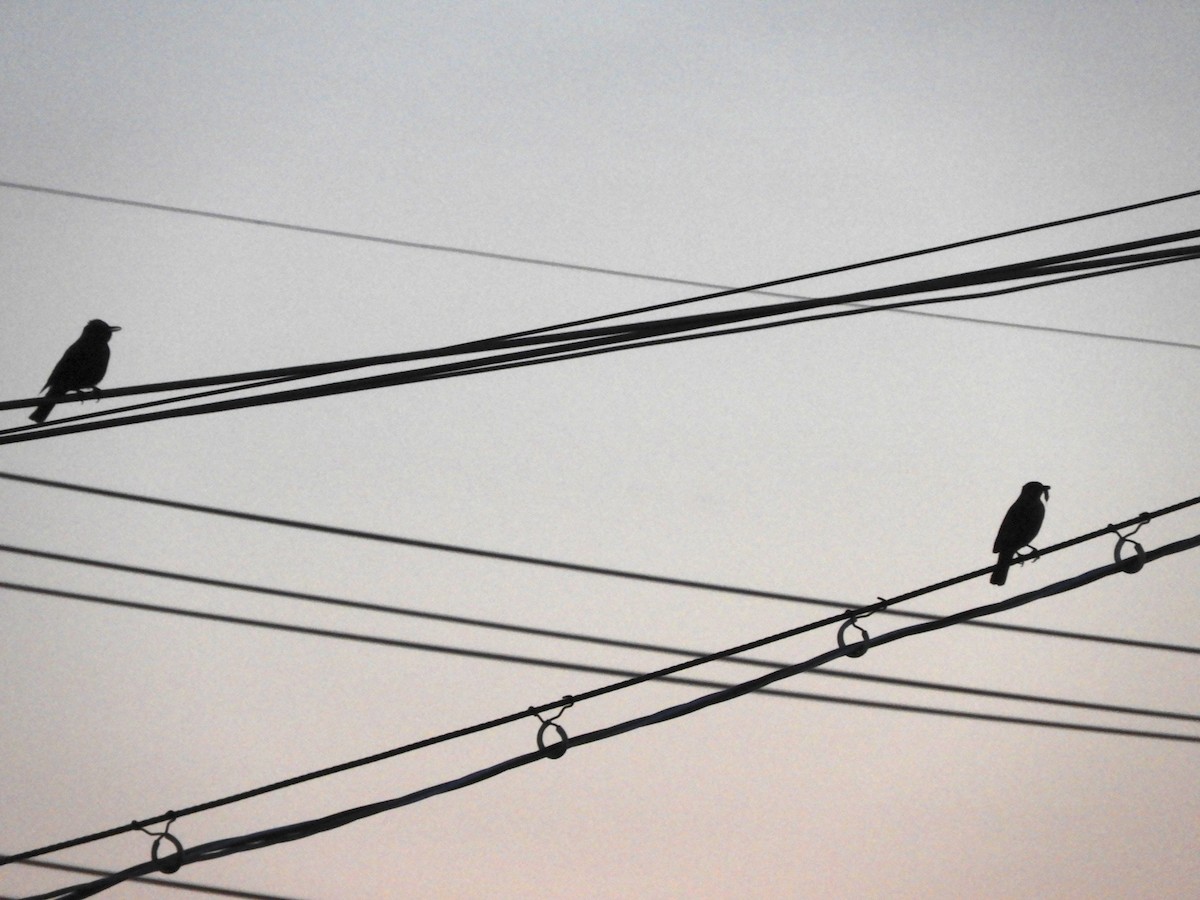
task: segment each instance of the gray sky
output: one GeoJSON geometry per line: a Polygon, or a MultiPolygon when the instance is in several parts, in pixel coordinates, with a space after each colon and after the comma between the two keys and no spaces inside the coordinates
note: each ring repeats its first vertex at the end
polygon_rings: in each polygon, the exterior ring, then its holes
{"type": "MultiPolygon", "coordinates": [[[[60,3],[0,4],[0,180],[406,240],[717,283],[758,282],[1196,189],[1200,13],[1191,3],[400,4],[60,3]]],[[[550,365],[0,446],[0,470],[403,536],[863,604],[985,566],[999,520],[1026,480],[1053,485],[1041,546],[1195,496],[1197,350],[881,313],[550,365]]],[[[482,784],[312,838],[184,868],[179,879],[297,897],[1194,897],[1200,890],[1194,745],[752,696],[529,766],[482,784]]],[[[0,596],[0,851],[15,852],[188,806],[588,690],[615,679],[208,623],[5,591],[0,596]]],[[[0,188],[3,398],[31,397],[90,317],[120,324],[105,388],[419,349],[689,296],[682,286],[361,242],[0,188]]],[[[0,543],[410,608],[701,650],[719,649],[820,618],[830,609],[610,579],[292,531],[0,481],[0,543]]],[[[890,644],[829,668],[1197,714],[1195,656],[958,627],[890,644]]],[[[43,587],[394,638],[646,671],[673,659],[192,586],[0,553],[0,578],[43,587]]],[[[535,748],[533,720],[179,821],[171,830],[188,846],[320,816],[445,781],[535,748]]],[[[946,314],[1200,344],[1195,264],[1183,264],[932,309],[946,314]]],[[[1001,616],[998,621],[1199,646],[1200,556],[1191,552],[1001,616]]],[[[817,297],[1196,228],[1200,201],[1194,200],[795,285],[817,297]]],[[[1197,725],[965,697],[809,675],[779,686],[847,697],[1192,734],[1197,725]]],[[[1003,590],[980,579],[912,602],[913,609],[944,614],[1036,588],[1112,561],[1109,538],[1013,570],[1003,590]]],[[[698,696],[698,689],[651,684],[577,705],[558,721],[579,734],[698,696]]],[[[138,833],[55,854],[60,861],[117,870],[148,858],[151,839],[138,833]]],[[[0,895],[32,894],[81,879],[15,865],[0,869],[0,895]]],[[[759,658],[794,663],[834,646],[833,628],[758,651],[759,658]]],[[[1152,548],[1200,531],[1200,511],[1159,518],[1137,535],[1152,548]]],[[[692,674],[732,682],[756,671],[720,662],[692,674]]],[[[184,896],[125,884],[112,897],[184,896]]],[[[866,623],[878,634],[910,621],[879,615],[866,623]]]]}

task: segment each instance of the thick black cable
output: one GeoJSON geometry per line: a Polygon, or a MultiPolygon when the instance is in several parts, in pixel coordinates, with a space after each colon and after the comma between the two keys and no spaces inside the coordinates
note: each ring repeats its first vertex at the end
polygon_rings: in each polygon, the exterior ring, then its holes
{"type": "MultiPolygon", "coordinates": [[[[617,337],[596,338],[566,347],[551,347],[508,354],[495,358],[455,363],[283,392],[254,396],[210,404],[169,409],[158,413],[120,417],[123,412],[166,403],[181,403],[226,391],[220,390],[60,419],[53,427],[27,425],[0,431],[1,445],[184,416],[190,416],[382,388],[582,358],[623,350],[640,349],[707,338],[727,336],[778,327],[914,306],[996,296],[1045,286],[1170,263],[1176,259],[1138,264],[1102,272],[1070,276],[1039,283],[949,297],[928,298],[871,306],[858,306],[845,310],[704,332],[633,341],[617,337]],[[111,417],[99,422],[87,422],[98,417],[111,417]]],[[[302,373],[229,389],[251,388],[311,377],[302,373]]],[[[19,405],[27,405],[27,401],[13,401],[19,405]]]]}
{"type": "MultiPolygon", "coordinates": [[[[250,900],[290,900],[280,895],[260,893],[180,881],[173,879],[159,878],[144,876],[136,876],[127,880],[135,883],[205,894],[250,900]]],[[[117,873],[101,869],[45,860],[21,860],[20,864],[27,866],[86,875],[110,877],[117,873]]]]}
{"type": "MultiPolygon", "coordinates": [[[[225,518],[350,538],[594,575],[764,599],[801,603],[845,610],[848,603],[799,595],[633,571],[433,541],[232,509],[0,471],[0,479],[20,483],[225,518]]],[[[1002,623],[978,622],[975,626],[1032,634],[1184,653],[1197,653],[1196,647],[1002,623]]],[[[1039,551],[1042,556],[1111,534],[1118,529],[1131,527],[1200,504],[1200,495],[1061,542],[1039,551]]],[[[898,603],[988,574],[995,567],[989,566],[862,608],[929,621],[940,619],[937,615],[890,608],[898,603]]]]}
{"type": "MultiPolygon", "coordinates": [[[[821,298],[809,298],[618,325],[570,331],[555,336],[586,336],[617,333],[632,329],[644,334],[738,322],[770,315],[781,315],[831,305],[844,305],[913,294],[951,290],[1005,281],[1042,277],[1090,268],[1125,265],[1143,262],[1195,256],[1198,248],[1194,245],[1138,254],[1131,251],[1200,237],[1200,228],[1142,239],[979,269],[821,298]]],[[[567,326],[552,326],[547,328],[508,336],[505,343],[513,345],[536,338],[544,339],[543,331],[560,331],[567,326]]],[[[726,292],[690,299],[707,299],[746,292],[736,288],[726,292]]]]}
{"type": "MultiPolygon", "coordinates": [[[[323,386],[313,395],[304,390],[268,395],[276,399],[257,398],[174,411],[174,415],[191,415],[271,402],[279,402],[443,377],[446,372],[587,348],[587,343],[563,347],[563,341],[602,338],[597,344],[613,343],[791,313],[826,306],[848,304],[927,291],[938,291],[1002,280],[1026,279],[1099,266],[1131,268],[1138,262],[1163,263],[1195,258],[1198,247],[1184,247],[1114,258],[1112,254],[1200,236],[1199,229],[967,272],[827,298],[810,299],[564,333],[561,325],[427,350],[300,366],[113,389],[104,392],[110,397],[274,378],[312,377],[372,366],[486,352],[533,343],[551,342],[552,347],[520,354],[504,354],[492,360],[453,363],[449,370],[431,366],[419,380],[401,372],[398,380],[375,383],[374,379],[360,379],[323,386]],[[1089,259],[1106,253],[1110,259],[1089,259]]],[[[4,443],[112,426],[112,422],[88,427],[45,429],[28,435],[28,426],[0,433],[4,443]]],[[[0,403],[0,410],[36,405],[38,397],[0,403]]],[[[168,414],[131,417],[129,423],[174,417],[168,414]]],[[[859,306],[857,312],[872,312],[894,307],[859,306]]],[[[962,297],[931,299],[925,302],[952,302],[962,297]]]]}
{"type": "MultiPolygon", "coordinates": [[[[561,701],[554,701],[377,754],[329,767],[219,799],[82,837],[46,846],[0,859],[0,867],[10,862],[34,857],[111,837],[248,799],[302,783],[342,772],[511,723],[532,715],[551,711],[563,705],[561,701]]],[[[692,659],[648,673],[639,673],[616,682],[574,696],[573,702],[580,702],[649,681],[666,678],[684,670],[838,622],[852,613],[848,612],[813,622],[703,658],[692,659]]],[[[94,602],[134,609],[149,609],[150,605],[61,591],[54,591],[9,583],[0,583],[0,587],[75,599],[87,597],[94,602]]],[[[187,617],[248,624],[250,620],[207,613],[179,611],[187,617]]],[[[513,655],[457,650],[455,654],[497,661],[510,661],[513,655]]],[[[323,629],[302,628],[298,626],[279,626],[284,631],[329,636],[323,629]]],[[[371,638],[369,642],[397,646],[399,642],[381,638],[371,638]]],[[[588,670],[595,674],[608,674],[601,667],[589,666],[588,670]]],[[[403,642],[409,649],[424,649],[416,642],[403,642]]]]}
{"type": "MultiPolygon", "coordinates": [[[[93,413],[61,421],[88,419],[172,403],[180,403],[213,395],[361,368],[392,363],[493,350],[502,345],[504,337],[418,352],[370,357],[337,362],[242,373],[230,376],[215,376],[111,389],[104,393],[109,398],[165,391],[174,391],[215,384],[235,383],[231,387],[93,413]]],[[[815,301],[830,305],[848,305],[860,311],[898,311],[947,319],[1082,336],[1101,337],[1130,342],[1200,349],[1200,345],[1157,339],[1106,334],[1022,323],[1007,323],[990,320],[916,311],[910,307],[926,302],[947,302],[951,299],[970,299],[981,296],[993,296],[1002,292],[941,300],[871,306],[857,303],[840,304],[835,301],[815,301]]],[[[38,398],[28,398],[21,400],[0,402],[0,410],[28,407],[42,401],[38,398]]],[[[36,429],[40,426],[29,425],[0,431],[0,435],[36,429]]],[[[814,298],[796,298],[792,295],[771,294],[777,296],[809,300],[814,298]]],[[[63,403],[81,398],[60,398],[63,403]]],[[[813,320],[834,316],[812,316],[813,320]]]]}
{"type": "MultiPolygon", "coordinates": [[[[742,288],[731,288],[719,287],[714,292],[673,301],[645,306],[616,313],[579,319],[553,328],[566,328],[640,314],[731,295],[737,293],[765,293],[770,288],[829,275],[842,273],[871,266],[907,259],[1067,224],[1139,208],[1139,206],[1129,206],[1040,224],[955,242],[856,263],[823,269],[802,275],[760,283],[742,288]]],[[[1165,198],[1150,203],[1165,202],[1200,195],[1200,190],[1165,198]]],[[[548,329],[535,329],[521,334],[531,334],[548,329]]]]}
{"type": "MultiPolygon", "coordinates": [[[[528,715],[551,711],[561,706],[563,701],[556,701],[425,740],[248,791],[153,818],[0,859],[0,866],[15,860],[29,858],[103,839],[166,821],[170,817],[181,817],[247,799],[297,784],[338,773],[516,721],[528,715]]],[[[727,649],[629,678],[575,696],[572,701],[580,702],[649,681],[664,678],[693,667],[733,656],[828,625],[869,615],[903,599],[898,597],[866,607],[854,609],[727,649]]],[[[59,596],[85,596],[18,585],[5,585],[15,589],[59,596]]],[[[235,617],[181,610],[180,614],[191,617],[234,621],[235,617]]],[[[149,605],[96,597],[96,601],[131,608],[145,608],[149,605]]],[[[948,618],[944,616],[909,627],[916,628],[936,627],[948,618]]],[[[287,626],[286,630],[319,635],[323,630],[287,626]]],[[[1168,509],[1175,511],[1200,500],[1196,498],[1168,509]]],[[[459,651],[458,655],[484,656],[481,651],[459,651]]],[[[1141,514],[1133,523],[1148,521],[1150,514],[1141,514]]],[[[388,639],[370,638],[372,643],[386,643],[388,639]]],[[[487,658],[495,660],[504,655],[488,653],[487,658]]],[[[975,617],[966,617],[963,622],[972,621],[975,617]]],[[[1107,529],[1096,533],[1107,534],[1107,529]]]]}
{"type": "MultiPolygon", "coordinates": [[[[809,316],[771,324],[763,327],[774,327],[806,321],[817,321],[870,312],[888,311],[950,321],[987,325],[1045,333],[1095,338],[1138,344],[1200,350],[1200,344],[1162,339],[1088,331],[1079,329],[1014,322],[932,312],[914,308],[931,303],[947,302],[940,298],[935,300],[919,300],[877,305],[845,304],[853,309],[848,311],[809,316]]],[[[58,419],[58,424],[119,415],[129,412],[174,404],[182,404],[212,396],[273,386],[313,377],[309,372],[256,381],[240,382],[223,388],[100,410],[58,419]]],[[[982,292],[950,299],[954,301],[1002,295],[1028,289],[1033,285],[994,291],[982,292]]],[[[578,354],[565,354],[555,359],[563,361],[632,347],[610,347],[600,351],[588,351],[578,354]]],[[[511,367],[504,364],[491,366],[482,362],[463,374],[498,371],[511,367]]],[[[32,424],[0,430],[0,435],[42,428],[42,425],[32,424]]],[[[1078,276],[1043,282],[1037,286],[1062,283],[1092,276],[1078,276]]],[[[17,408],[24,405],[24,401],[5,401],[0,408],[17,408]]],[[[1105,274],[1150,267],[1150,265],[1122,267],[1105,274]]],[[[746,332],[755,328],[725,330],[724,334],[746,332]]],[[[144,386],[152,390],[163,390],[162,385],[144,386]]],[[[133,388],[134,393],[141,393],[141,388],[133,388]]]]}
{"type": "MultiPolygon", "coordinates": [[[[434,251],[569,270],[726,291],[731,290],[760,293],[771,287],[922,256],[1061,226],[1128,212],[1199,196],[1200,190],[1195,190],[994,233],[811,272],[798,276],[740,289],[705,282],[585,265],[436,244],[396,239],[360,233],[286,223],[277,221],[113,197],[1,180],[0,187],[37,193],[238,223],[429,251],[434,251]]],[[[552,328],[570,327],[650,312],[707,299],[707,295],[575,320],[552,328]]]]}
{"type": "MultiPolygon", "coordinates": [[[[611,338],[593,342],[604,346],[572,352],[556,348],[508,356],[511,362],[493,363],[486,359],[410,371],[386,384],[377,384],[356,388],[321,391],[319,395],[333,394],[502,370],[551,362],[559,362],[624,350],[643,348],[699,339],[737,334],[795,324],[924,305],[996,296],[1051,285],[1166,264],[1179,260],[1170,259],[1136,264],[1102,272],[1069,276],[1033,284],[948,297],[930,298],[871,306],[851,304],[851,309],[700,333],[631,342],[611,338]]],[[[117,417],[128,411],[174,403],[182,403],[212,395],[282,383],[311,377],[307,372],[260,382],[80,415],[58,420],[54,429],[32,424],[0,431],[0,444],[39,439],[83,431],[174,417],[196,415],[305,398],[291,395],[275,400],[250,398],[214,407],[190,407],[137,418],[117,418],[91,426],[72,427],[70,423],[105,417],[117,417]]],[[[26,401],[13,401],[21,406],[26,401]]]]}
{"type": "MultiPolygon", "coordinates": [[[[606,346],[569,352],[491,366],[480,365],[469,371],[434,374],[427,378],[398,379],[396,383],[407,383],[486,371],[496,371],[524,366],[578,359],[613,352],[659,346],[681,342],[740,334],[786,326],[858,315],[871,312],[891,311],[925,305],[992,297],[1107,275],[1164,265],[1183,260],[1168,259],[1135,264],[1109,270],[1067,276],[1036,283],[946,297],[936,297],[874,305],[844,304],[853,308],[714,330],[646,340],[619,342],[614,339],[604,342],[606,346]]],[[[0,444],[5,442],[3,435],[7,433],[0,430],[0,444]]],[[[1196,259],[1200,256],[1189,256],[1184,259],[1196,259]]]]}
{"type": "MultiPolygon", "coordinates": [[[[628,329],[620,333],[579,340],[565,346],[550,346],[503,354],[482,360],[473,360],[342,381],[321,385],[116,418],[72,423],[91,416],[62,420],[54,426],[32,429],[28,426],[0,431],[0,445],[173,418],[207,414],[382,388],[580,358],[606,353],[730,335],[821,320],[898,308],[994,296],[1077,280],[1200,258],[1200,253],[1188,256],[1154,260],[1098,272],[1090,272],[1033,284],[956,296],[930,298],[873,306],[860,306],[842,311],[676,335],[654,339],[628,329]]],[[[34,401],[9,401],[17,405],[31,405],[34,401]]],[[[118,416],[124,409],[118,408],[105,415],[118,416]]],[[[279,379],[310,377],[303,373],[279,379]]]]}
{"type": "MultiPolygon", "coordinates": [[[[709,652],[629,640],[612,638],[393,606],[180,573],[0,544],[0,551],[37,558],[187,583],[233,590],[273,597],[373,612],[564,641],[691,658],[704,657],[709,652]]],[[[821,669],[815,675],[880,683],[895,686],[1098,711],[1200,722],[1200,715],[1170,712],[979,688],[921,680],[821,669]]],[[[724,662],[769,668],[783,667],[784,662],[734,657],[724,662]]],[[[329,636],[378,643],[360,635],[340,632],[329,636]]],[[[1184,652],[1200,654],[1200,647],[1181,646],[1184,652]]],[[[418,648],[441,653],[433,644],[418,648]]],[[[67,594],[66,599],[89,599],[67,594]]],[[[156,611],[171,612],[172,608],[162,607],[156,611]]],[[[260,623],[265,627],[274,627],[276,623],[260,623]]],[[[1177,645],[1162,645],[1174,650],[1177,645]]],[[[523,662],[519,658],[504,661],[523,662]]]]}
{"type": "MultiPolygon", "coordinates": [[[[309,376],[294,375],[236,384],[183,396],[170,397],[123,406],[115,409],[103,409],[56,420],[60,423],[67,422],[84,421],[144,409],[153,408],[237,392],[279,385],[309,376]]],[[[34,423],[0,430],[0,435],[20,433],[41,428],[40,424],[34,423]]]]}
{"type": "MultiPolygon", "coordinates": [[[[1111,564],[1015,597],[951,614],[938,621],[905,626],[858,644],[843,645],[799,663],[661,710],[568,738],[565,745],[524,754],[456,779],[389,800],[372,803],[318,818],[186,848],[174,861],[184,864],[204,861],[309,837],[379,814],[480,783],[501,774],[581,746],[615,737],[641,728],[664,723],[764,689],[777,682],[814,669],[842,657],[851,656],[905,638],[1020,607],[1041,599],[1077,589],[1125,570],[1120,564],[1111,564]]],[[[93,895],[131,877],[156,871],[160,863],[151,861],[131,867],[108,878],[34,898],[29,900],[75,900],[93,895]]],[[[1145,552],[1146,562],[1200,547],[1200,534],[1145,552]]],[[[1182,735],[1178,738],[1189,742],[1200,742],[1195,735],[1182,735]]]]}

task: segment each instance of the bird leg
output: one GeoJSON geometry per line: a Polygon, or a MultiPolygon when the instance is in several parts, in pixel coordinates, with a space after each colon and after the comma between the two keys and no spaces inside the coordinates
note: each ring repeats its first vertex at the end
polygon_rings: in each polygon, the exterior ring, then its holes
{"type": "Polygon", "coordinates": [[[1031,544],[1027,544],[1022,549],[1028,548],[1029,553],[1019,557],[1014,554],[1014,561],[1019,565],[1023,566],[1026,561],[1031,561],[1036,562],[1040,560],[1040,551],[1031,544]]]}

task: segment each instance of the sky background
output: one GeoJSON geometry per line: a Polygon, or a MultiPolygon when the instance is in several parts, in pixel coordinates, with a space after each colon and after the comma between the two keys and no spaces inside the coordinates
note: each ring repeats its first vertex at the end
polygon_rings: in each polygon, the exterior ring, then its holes
{"type": "MultiPolygon", "coordinates": [[[[0,180],[404,240],[723,284],[755,283],[1197,189],[1200,9],[1194,3],[21,3],[0,3],[0,180]]],[[[549,365],[0,446],[0,470],[427,540],[863,604],[985,566],[999,520],[1026,480],[1053,485],[1041,546],[1197,495],[1197,350],[881,312],[549,365]]],[[[178,879],[293,897],[1193,897],[1200,893],[1198,745],[752,696],[535,764],[482,784],[312,838],[184,868],[178,879]]],[[[17,852],[219,797],[585,691],[615,679],[236,627],[3,590],[0,612],[0,851],[17,852]]],[[[89,318],[119,323],[105,388],[423,349],[697,294],[675,285],[307,234],[0,188],[1,383],[5,400],[32,396],[89,318]]],[[[236,522],[0,481],[0,543],[409,608],[712,651],[827,616],[821,607],[619,580],[236,522]]],[[[829,668],[1196,714],[1197,657],[961,627],[891,644],[829,668]]],[[[674,659],[205,588],[0,553],[0,578],[43,587],[397,638],[647,671],[674,659]]],[[[188,847],[394,797],[534,749],[532,720],[176,822],[172,830],[188,847]]],[[[932,308],[946,314],[1200,344],[1196,263],[932,308]]],[[[1200,555],[1191,552],[1004,615],[1001,621],[1199,646],[1200,555]]],[[[1198,199],[794,285],[796,292],[822,296],[1200,227],[1198,199]]],[[[1200,735],[1200,726],[844,681],[812,673],[780,686],[850,697],[1200,735]]],[[[981,578],[912,602],[911,609],[944,614],[1033,589],[1112,561],[1107,538],[1013,569],[1003,590],[981,578]]],[[[558,721],[578,734],[698,696],[698,689],[655,683],[577,705],[558,721]]],[[[53,855],[59,861],[117,870],[149,858],[151,838],[135,833],[53,855]]],[[[19,896],[86,879],[12,864],[0,870],[0,894],[19,896]]],[[[834,646],[835,628],[759,650],[758,657],[791,664],[834,646]]],[[[1156,520],[1137,535],[1151,548],[1200,532],[1197,509],[1156,520]]],[[[733,682],[756,672],[720,662],[692,674],[733,682]]],[[[177,891],[124,884],[106,897],[183,896],[177,891]]],[[[879,634],[909,621],[878,615],[867,626],[879,634]]]]}

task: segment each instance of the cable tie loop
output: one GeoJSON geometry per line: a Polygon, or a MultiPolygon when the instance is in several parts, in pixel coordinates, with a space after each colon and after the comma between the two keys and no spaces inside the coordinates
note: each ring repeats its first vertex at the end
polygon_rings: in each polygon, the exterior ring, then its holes
{"type": "Polygon", "coordinates": [[[854,658],[862,657],[869,647],[870,639],[869,633],[857,623],[859,616],[852,610],[846,610],[850,617],[844,621],[837,633],[837,641],[840,648],[846,651],[845,655],[854,658]],[[846,639],[846,632],[851,627],[855,628],[862,635],[861,639],[852,646],[848,646],[846,639]]]}
{"type": "Polygon", "coordinates": [[[152,832],[134,821],[133,826],[144,833],[155,837],[151,851],[152,860],[158,864],[160,871],[166,874],[173,874],[179,870],[183,862],[184,849],[180,840],[169,832],[170,827],[175,822],[176,817],[173,811],[167,811],[168,820],[162,832],[152,832]],[[173,846],[174,852],[166,857],[160,857],[160,848],[164,839],[173,846]]]}
{"type": "Polygon", "coordinates": [[[1143,545],[1129,538],[1134,532],[1129,535],[1121,535],[1118,531],[1118,540],[1114,548],[1114,561],[1126,574],[1136,574],[1142,569],[1146,561],[1146,555],[1143,545]],[[1132,545],[1135,554],[1127,558],[1122,558],[1122,548],[1127,543],[1132,545]]]}
{"type": "Polygon", "coordinates": [[[557,759],[562,757],[568,748],[570,739],[566,731],[556,720],[566,712],[574,703],[574,698],[569,695],[563,697],[563,702],[557,712],[553,716],[545,717],[531,706],[529,712],[536,716],[541,723],[536,738],[539,750],[550,759],[557,759]],[[546,732],[551,729],[557,734],[558,740],[550,744],[546,744],[546,732]]]}

